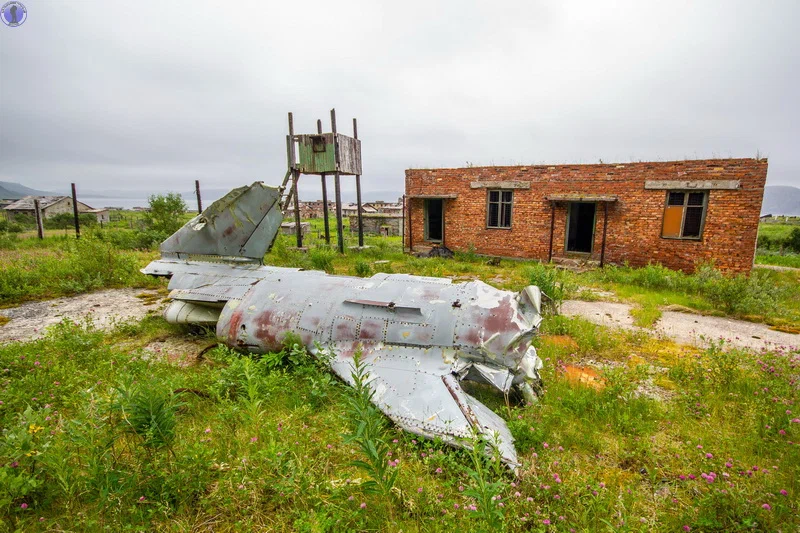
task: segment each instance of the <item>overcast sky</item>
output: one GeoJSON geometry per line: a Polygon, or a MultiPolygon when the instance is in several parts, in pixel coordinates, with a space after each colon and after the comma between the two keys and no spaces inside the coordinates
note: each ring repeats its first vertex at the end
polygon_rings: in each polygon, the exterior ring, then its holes
{"type": "MultiPolygon", "coordinates": [[[[351,134],[351,117],[357,117],[363,146],[364,191],[402,191],[406,167],[617,162],[725,157],[769,156],[768,184],[800,186],[800,36],[800,1],[543,2],[397,1],[332,2],[89,0],[57,1],[25,0],[29,19],[16,29],[0,25],[0,179],[43,189],[66,191],[73,180],[81,190],[190,190],[196,178],[206,187],[232,187],[258,180],[278,185],[285,171],[286,111],[294,111],[296,132],[314,133],[319,117],[329,131],[329,109],[335,106],[340,132],[351,134]]],[[[307,176],[302,197],[319,197],[318,178],[307,176]]]]}

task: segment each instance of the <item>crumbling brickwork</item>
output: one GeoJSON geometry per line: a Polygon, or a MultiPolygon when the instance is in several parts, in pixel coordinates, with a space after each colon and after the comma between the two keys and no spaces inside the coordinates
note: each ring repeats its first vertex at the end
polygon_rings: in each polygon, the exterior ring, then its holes
{"type": "Polygon", "coordinates": [[[727,272],[749,272],[753,265],[760,212],[768,167],[766,159],[720,159],[665,162],[577,165],[411,169],[406,171],[407,248],[436,244],[425,240],[425,197],[444,197],[444,245],[452,249],[465,251],[472,248],[479,254],[543,260],[571,257],[599,260],[603,254],[605,262],[641,266],[651,262],[682,271],[693,271],[698,263],[713,260],[717,267],[727,272]],[[702,231],[698,239],[676,239],[661,237],[664,213],[670,191],[706,192],[702,231]],[[584,254],[566,251],[569,200],[580,196],[597,206],[591,252],[584,254]],[[513,207],[510,228],[487,228],[487,193],[496,189],[513,191],[513,207]],[[603,253],[604,220],[607,207],[607,223],[603,253]]]}

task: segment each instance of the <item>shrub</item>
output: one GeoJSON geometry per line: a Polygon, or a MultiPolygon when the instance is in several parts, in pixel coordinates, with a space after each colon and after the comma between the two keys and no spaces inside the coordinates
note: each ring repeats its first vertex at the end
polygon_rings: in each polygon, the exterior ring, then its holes
{"type": "Polygon", "coordinates": [[[151,195],[149,198],[149,209],[144,216],[145,223],[149,229],[167,234],[171,234],[178,230],[183,224],[182,216],[187,209],[187,205],[179,193],[169,193],[165,195],[151,195]]]}
{"type": "Polygon", "coordinates": [[[698,283],[696,291],[707,298],[714,306],[732,314],[766,314],[776,307],[785,290],[773,282],[771,273],[758,270],[754,270],[749,277],[743,274],[732,276],[726,276],[710,264],[704,264],[699,266],[695,276],[698,283]]]}
{"type": "Polygon", "coordinates": [[[792,230],[789,236],[787,244],[789,248],[790,248],[795,252],[800,253],[800,228],[796,227],[792,229],[792,230]]]}
{"type": "MultiPolygon", "coordinates": [[[[68,229],[74,227],[74,217],[73,213],[60,213],[43,220],[43,226],[48,229],[68,229]]],[[[90,213],[79,213],[79,223],[81,227],[91,227],[97,225],[97,220],[96,216],[90,213]]]]}
{"type": "Polygon", "coordinates": [[[355,262],[354,266],[355,274],[360,277],[368,277],[372,275],[372,268],[369,262],[360,259],[355,262]]]}

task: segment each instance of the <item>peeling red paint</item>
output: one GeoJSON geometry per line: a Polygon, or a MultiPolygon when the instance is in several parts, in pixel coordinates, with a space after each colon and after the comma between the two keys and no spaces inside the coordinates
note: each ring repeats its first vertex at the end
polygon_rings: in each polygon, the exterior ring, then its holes
{"type": "Polygon", "coordinates": [[[360,331],[359,338],[365,340],[382,340],[383,336],[385,321],[383,320],[371,319],[367,318],[362,320],[360,331]]]}
{"type": "Polygon", "coordinates": [[[238,336],[239,332],[239,328],[241,324],[243,318],[243,314],[242,310],[234,310],[231,315],[229,320],[228,337],[229,342],[233,342],[238,336]]]}
{"type": "Polygon", "coordinates": [[[356,336],[356,324],[354,321],[338,319],[333,334],[333,340],[339,341],[344,340],[355,340],[356,336]]]}

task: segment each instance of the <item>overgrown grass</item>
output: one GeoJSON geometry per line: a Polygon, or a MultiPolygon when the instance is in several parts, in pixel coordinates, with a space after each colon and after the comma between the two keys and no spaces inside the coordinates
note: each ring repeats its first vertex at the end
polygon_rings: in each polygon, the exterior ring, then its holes
{"type": "Polygon", "coordinates": [[[782,253],[765,250],[758,250],[756,257],[756,264],[775,265],[794,268],[800,268],[800,254],[794,253],[782,253]]]}
{"type": "Polygon", "coordinates": [[[150,339],[190,333],[152,318],[106,333],[64,322],[39,341],[0,345],[0,531],[69,530],[128,530],[427,531],[479,530],[538,531],[680,531],[685,524],[695,531],[794,530],[800,527],[798,503],[800,459],[796,375],[800,355],[781,352],[751,354],[737,351],[684,349],[640,335],[606,331],[585,321],[548,316],[537,344],[543,359],[546,391],[539,404],[506,408],[501,395],[484,391],[479,398],[510,422],[522,464],[518,478],[480,455],[422,440],[388,426],[361,399],[364,393],[343,386],[289,338],[285,351],[257,358],[217,347],[194,365],[177,365],[140,349],[150,339]],[[598,367],[605,387],[599,390],[571,381],[565,368],[586,363],[590,357],[598,367]],[[569,335],[574,345],[549,341],[552,334],[569,335]],[[375,427],[357,437],[363,421],[375,427]]]}
{"type": "Polygon", "coordinates": [[[589,282],[615,291],[619,295],[637,303],[642,307],[636,312],[644,324],[658,317],[658,305],[681,305],[699,310],[766,322],[776,325],[800,323],[800,302],[797,297],[799,277],[793,273],[784,273],[755,268],[750,275],[724,275],[710,264],[702,264],[693,275],[687,274],[657,265],[650,265],[640,268],[610,265],[603,269],[587,272],[583,277],[589,282]]]}
{"type": "Polygon", "coordinates": [[[109,244],[90,238],[80,239],[58,238],[41,242],[35,239],[23,240],[21,245],[13,250],[0,251],[0,304],[9,304],[32,300],[82,293],[107,288],[160,286],[161,282],[142,274],[138,271],[153,256],[122,251],[109,244]]]}

